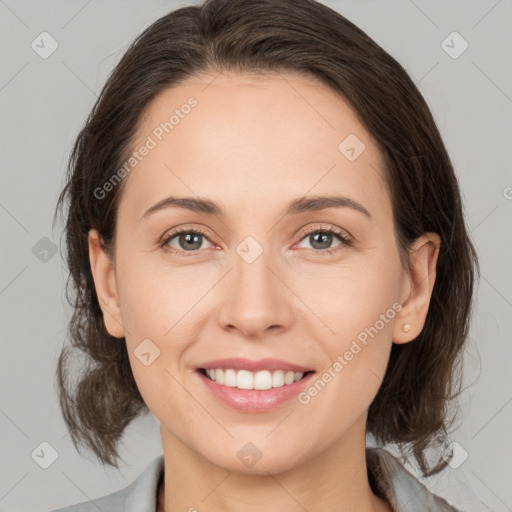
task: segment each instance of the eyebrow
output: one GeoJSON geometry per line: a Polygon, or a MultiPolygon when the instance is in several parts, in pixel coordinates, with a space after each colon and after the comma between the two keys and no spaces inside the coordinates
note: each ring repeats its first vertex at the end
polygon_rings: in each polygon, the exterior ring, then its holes
{"type": "MultiPolygon", "coordinates": [[[[294,215],[308,211],[315,211],[330,208],[341,208],[346,207],[357,211],[365,215],[368,219],[372,219],[370,212],[362,205],[356,201],[350,198],[342,196],[310,196],[296,199],[289,203],[285,211],[285,215],[294,215]]],[[[206,198],[182,197],[169,196],[163,199],[152,206],[144,213],[140,220],[148,218],[154,213],[163,209],[172,207],[186,209],[195,212],[218,216],[223,216],[224,212],[218,204],[206,198]]]]}

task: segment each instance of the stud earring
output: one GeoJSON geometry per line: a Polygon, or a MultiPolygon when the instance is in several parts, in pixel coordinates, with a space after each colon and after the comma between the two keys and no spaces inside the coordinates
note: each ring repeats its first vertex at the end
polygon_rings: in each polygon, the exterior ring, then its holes
{"type": "Polygon", "coordinates": [[[410,325],[406,323],[407,324],[403,324],[402,329],[404,332],[408,332],[409,331],[411,326],[410,325]]]}

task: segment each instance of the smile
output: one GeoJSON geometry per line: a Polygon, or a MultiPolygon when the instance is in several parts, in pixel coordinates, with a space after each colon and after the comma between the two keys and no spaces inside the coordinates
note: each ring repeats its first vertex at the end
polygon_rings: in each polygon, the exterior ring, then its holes
{"type": "Polygon", "coordinates": [[[248,413],[260,413],[284,406],[300,393],[312,379],[316,372],[312,367],[281,359],[271,358],[265,358],[257,360],[237,357],[231,357],[200,362],[195,368],[195,374],[207,391],[208,395],[229,408],[248,413]]]}
{"type": "Polygon", "coordinates": [[[292,384],[302,379],[305,373],[301,372],[297,372],[281,370],[264,370],[256,372],[252,372],[247,370],[223,369],[200,369],[201,373],[213,381],[220,385],[245,390],[266,390],[281,387],[292,384]]]}

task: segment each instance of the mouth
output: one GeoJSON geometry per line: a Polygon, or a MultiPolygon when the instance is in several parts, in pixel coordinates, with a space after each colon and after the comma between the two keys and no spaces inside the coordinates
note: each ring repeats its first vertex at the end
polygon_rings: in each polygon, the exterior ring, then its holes
{"type": "Polygon", "coordinates": [[[225,368],[198,368],[198,372],[208,379],[221,386],[236,388],[242,390],[252,390],[261,391],[288,386],[306,378],[309,374],[316,373],[312,370],[308,370],[304,372],[295,372],[292,370],[285,370],[281,369],[273,370],[262,370],[254,372],[245,369],[225,368]]]}
{"type": "Polygon", "coordinates": [[[316,371],[310,368],[280,359],[268,358],[256,360],[234,357],[204,362],[195,368],[195,373],[203,384],[209,396],[220,403],[232,409],[245,413],[262,413],[291,404],[293,399],[308,385],[316,371]]]}

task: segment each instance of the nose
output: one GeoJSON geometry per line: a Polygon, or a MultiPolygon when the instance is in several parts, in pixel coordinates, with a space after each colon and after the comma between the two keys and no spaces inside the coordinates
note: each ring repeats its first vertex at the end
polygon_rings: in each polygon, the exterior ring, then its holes
{"type": "Polygon", "coordinates": [[[218,312],[218,322],[222,329],[236,331],[246,339],[261,340],[272,331],[276,333],[290,329],[293,321],[293,294],[286,285],[282,276],[271,267],[277,267],[272,264],[266,250],[254,261],[249,263],[236,254],[234,261],[234,267],[227,277],[224,287],[220,292],[222,296],[222,302],[218,312]]]}

